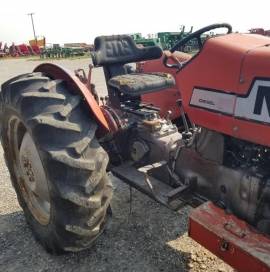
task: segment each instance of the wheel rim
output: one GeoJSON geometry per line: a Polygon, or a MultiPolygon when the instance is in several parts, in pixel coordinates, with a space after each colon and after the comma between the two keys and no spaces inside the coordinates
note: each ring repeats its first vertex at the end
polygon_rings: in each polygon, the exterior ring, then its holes
{"type": "Polygon", "coordinates": [[[26,204],[35,219],[42,225],[48,225],[50,218],[50,207],[51,207],[49,191],[47,180],[44,168],[35,144],[31,136],[21,121],[16,118],[11,121],[10,126],[11,130],[10,131],[11,147],[13,150],[13,154],[15,158],[14,163],[14,167],[17,177],[17,181],[26,204]]]}

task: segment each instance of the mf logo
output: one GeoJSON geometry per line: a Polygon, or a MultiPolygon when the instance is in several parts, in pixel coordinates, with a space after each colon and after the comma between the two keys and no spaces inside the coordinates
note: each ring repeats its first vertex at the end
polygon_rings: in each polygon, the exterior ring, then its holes
{"type": "Polygon", "coordinates": [[[253,85],[248,97],[237,97],[236,99],[235,116],[243,118],[257,121],[270,123],[270,81],[262,80],[256,80],[253,85]]]}
{"type": "Polygon", "coordinates": [[[265,101],[267,108],[268,114],[270,117],[270,87],[266,86],[259,86],[257,91],[257,95],[256,97],[254,109],[253,113],[257,115],[261,115],[262,113],[263,104],[265,101]]]}

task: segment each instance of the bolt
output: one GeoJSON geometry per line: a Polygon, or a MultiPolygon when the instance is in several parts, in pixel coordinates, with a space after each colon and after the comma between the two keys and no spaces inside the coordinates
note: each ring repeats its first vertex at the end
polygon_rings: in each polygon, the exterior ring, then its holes
{"type": "Polygon", "coordinates": [[[237,132],[239,128],[236,126],[233,127],[234,132],[237,132]]]}
{"type": "Polygon", "coordinates": [[[29,181],[32,182],[34,182],[34,177],[29,177],[29,181]]]}
{"type": "Polygon", "coordinates": [[[229,249],[229,242],[228,242],[224,240],[221,242],[220,250],[221,248],[221,251],[228,251],[229,249]]]}
{"type": "Polygon", "coordinates": [[[227,190],[225,186],[223,185],[221,185],[220,188],[221,192],[225,194],[226,194],[227,190]]]}

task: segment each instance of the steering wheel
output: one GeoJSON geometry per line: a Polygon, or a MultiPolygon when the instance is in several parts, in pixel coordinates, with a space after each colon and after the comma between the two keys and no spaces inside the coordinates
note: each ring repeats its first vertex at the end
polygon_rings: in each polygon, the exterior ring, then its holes
{"type": "MultiPolygon", "coordinates": [[[[232,32],[232,27],[231,25],[226,23],[221,23],[223,24],[213,24],[200,29],[192,33],[181,40],[174,45],[169,51],[172,53],[174,52],[185,45],[190,41],[196,38],[199,46],[200,51],[202,49],[203,45],[201,37],[202,34],[211,30],[213,30],[219,28],[227,28],[227,30],[228,30],[226,34],[228,34],[232,32]]],[[[181,69],[182,67],[181,63],[173,64],[169,64],[168,61],[168,56],[165,55],[163,60],[163,64],[167,67],[170,68],[174,68],[181,69]]]]}

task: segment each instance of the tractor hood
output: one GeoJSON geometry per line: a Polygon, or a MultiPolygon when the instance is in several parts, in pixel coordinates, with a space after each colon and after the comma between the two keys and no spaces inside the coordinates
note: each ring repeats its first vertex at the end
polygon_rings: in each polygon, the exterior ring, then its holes
{"type": "Polygon", "coordinates": [[[267,44],[262,45],[250,50],[246,53],[242,63],[240,75],[240,81],[238,91],[237,90],[238,95],[245,95],[247,90],[250,89],[255,79],[264,79],[268,81],[270,80],[270,37],[269,39],[269,43],[267,44]]]}
{"type": "Polygon", "coordinates": [[[214,37],[207,40],[201,52],[190,61],[180,73],[179,80],[179,84],[185,89],[192,89],[196,86],[218,90],[225,92],[235,93],[239,92],[239,82],[243,81],[241,78],[241,72],[246,71],[246,77],[250,77],[252,73],[256,76],[260,76],[257,71],[258,67],[268,65],[269,77],[270,75],[270,46],[270,38],[264,36],[253,34],[244,34],[234,33],[231,34],[214,37]],[[251,69],[248,67],[254,67],[251,69]]]}
{"type": "Polygon", "coordinates": [[[231,90],[239,95],[245,95],[252,83],[255,78],[263,78],[267,77],[270,78],[270,38],[261,35],[249,34],[232,34],[214,38],[209,40],[208,46],[213,49],[213,54],[217,53],[216,58],[220,59],[220,65],[224,65],[228,60],[231,64],[231,68],[233,69],[237,67],[239,70],[239,72],[235,71],[235,74],[230,73],[229,81],[232,80],[232,85],[234,80],[237,86],[231,90]],[[226,51],[230,53],[229,55],[225,54],[226,51]],[[226,56],[227,60],[224,59],[226,56]]]}
{"type": "Polygon", "coordinates": [[[183,104],[190,119],[196,124],[201,126],[243,139],[265,145],[269,145],[268,138],[260,135],[269,135],[269,126],[262,126],[261,124],[266,123],[270,124],[270,38],[254,34],[238,34],[236,33],[212,38],[207,41],[200,53],[196,56],[184,67],[176,78],[178,87],[180,86],[183,104]]]}

